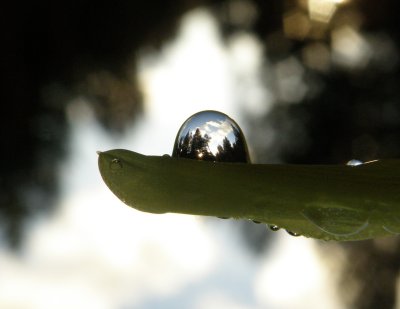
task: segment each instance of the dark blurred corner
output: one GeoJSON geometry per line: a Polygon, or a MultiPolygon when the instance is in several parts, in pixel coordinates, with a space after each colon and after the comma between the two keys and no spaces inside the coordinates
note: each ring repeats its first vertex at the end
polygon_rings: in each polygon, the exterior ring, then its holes
{"type": "MultiPolygon", "coordinates": [[[[173,34],[180,16],[188,10],[200,5],[205,5],[212,9],[221,26],[221,31],[226,39],[238,32],[253,33],[266,47],[264,56],[270,65],[266,68],[264,84],[271,94],[272,106],[268,113],[248,117],[253,127],[251,135],[258,161],[267,162],[281,161],[295,163],[343,163],[353,158],[364,160],[387,157],[400,157],[399,17],[395,0],[284,0],[239,0],[117,1],[105,3],[84,0],[79,2],[69,1],[4,4],[0,10],[2,91],[0,173],[0,229],[13,248],[21,242],[25,219],[42,210],[49,211],[57,190],[56,167],[65,154],[67,127],[64,110],[68,100],[79,95],[89,99],[99,120],[107,129],[119,131],[141,111],[141,94],[135,83],[134,70],[135,51],[144,46],[156,49],[173,34]]],[[[344,267],[342,288],[348,290],[357,285],[348,301],[352,308],[392,308],[395,303],[395,291],[400,259],[399,242],[395,239],[350,243],[343,245],[348,255],[348,264],[344,267]]],[[[254,246],[263,242],[257,235],[254,246]]]]}
{"type": "Polygon", "coordinates": [[[190,8],[196,5],[196,1],[107,1],[48,1],[13,3],[6,2],[0,11],[1,35],[1,71],[3,87],[0,120],[1,147],[0,158],[0,220],[1,232],[14,248],[20,243],[25,219],[41,210],[50,210],[57,188],[56,167],[65,153],[65,142],[67,137],[66,122],[64,109],[69,99],[79,95],[89,99],[100,122],[108,129],[120,131],[141,109],[141,98],[132,73],[134,66],[133,58],[138,47],[145,45],[155,48],[172,35],[180,15],[190,8]]]}

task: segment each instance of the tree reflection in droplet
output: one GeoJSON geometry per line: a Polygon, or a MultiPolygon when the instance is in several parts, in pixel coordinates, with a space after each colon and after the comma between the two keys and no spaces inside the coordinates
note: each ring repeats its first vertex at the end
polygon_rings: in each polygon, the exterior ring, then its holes
{"type": "Polygon", "coordinates": [[[202,111],[191,116],[185,121],[179,130],[175,141],[172,156],[206,161],[235,162],[250,163],[246,142],[243,134],[240,128],[235,121],[228,116],[220,112],[214,111],[202,111]]]}

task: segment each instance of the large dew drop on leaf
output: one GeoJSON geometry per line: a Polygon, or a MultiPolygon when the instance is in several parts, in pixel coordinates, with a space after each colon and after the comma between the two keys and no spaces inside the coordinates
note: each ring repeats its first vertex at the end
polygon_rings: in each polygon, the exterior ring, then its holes
{"type": "Polygon", "coordinates": [[[246,141],[241,129],[235,121],[225,114],[217,111],[203,111],[193,115],[186,120],[181,127],[178,132],[174,145],[172,156],[177,157],[208,161],[233,162],[250,163],[246,141]]]}

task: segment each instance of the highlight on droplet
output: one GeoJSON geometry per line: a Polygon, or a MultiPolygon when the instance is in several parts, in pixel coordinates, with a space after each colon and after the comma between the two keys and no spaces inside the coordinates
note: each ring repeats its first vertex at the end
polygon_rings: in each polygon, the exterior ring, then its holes
{"type": "Polygon", "coordinates": [[[123,166],[121,160],[117,158],[115,158],[111,160],[110,165],[110,169],[114,170],[119,169],[121,169],[123,166]]]}

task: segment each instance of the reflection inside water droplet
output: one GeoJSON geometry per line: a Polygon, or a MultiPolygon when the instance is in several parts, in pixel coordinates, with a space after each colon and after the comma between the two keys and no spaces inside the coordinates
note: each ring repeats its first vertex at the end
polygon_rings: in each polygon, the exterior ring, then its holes
{"type": "Polygon", "coordinates": [[[300,234],[292,231],[286,230],[287,233],[292,236],[296,237],[300,236],[300,234]]]}
{"type": "Polygon", "coordinates": [[[355,159],[353,159],[349,161],[346,163],[346,165],[351,166],[358,166],[363,164],[363,162],[359,160],[355,159]]]}
{"type": "Polygon", "coordinates": [[[269,229],[273,231],[278,231],[280,228],[276,225],[268,225],[269,229]]]}
{"type": "Polygon", "coordinates": [[[121,159],[115,158],[111,160],[110,164],[110,168],[114,170],[119,169],[123,168],[122,167],[122,162],[119,160],[121,159]]]}
{"type": "Polygon", "coordinates": [[[309,207],[302,211],[303,216],[323,231],[329,234],[337,236],[348,236],[355,235],[359,233],[365,229],[368,225],[368,216],[365,212],[346,209],[338,207],[319,207],[309,207]]]}
{"type": "Polygon", "coordinates": [[[175,141],[172,156],[177,157],[208,161],[231,162],[237,162],[250,163],[247,146],[244,136],[240,128],[235,121],[228,116],[220,112],[214,111],[203,111],[193,115],[185,121],[179,130],[175,141]]]}

